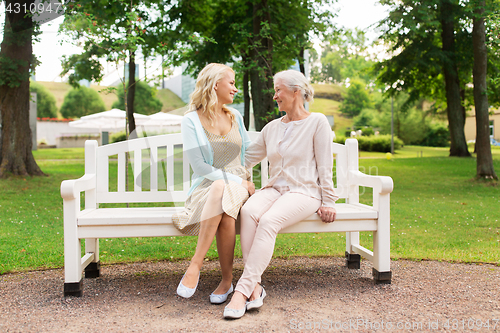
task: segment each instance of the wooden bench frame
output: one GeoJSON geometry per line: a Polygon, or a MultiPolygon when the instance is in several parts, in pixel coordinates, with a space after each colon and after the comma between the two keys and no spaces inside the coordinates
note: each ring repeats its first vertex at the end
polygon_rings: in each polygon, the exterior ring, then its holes
{"type": "MultiPolygon", "coordinates": [[[[81,296],[83,291],[82,272],[88,278],[98,277],[100,273],[99,238],[178,236],[183,236],[171,223],[171,217],[174,212],[183,207],[159,207],[99,208],[100,203],[148,203],[185,202],[190,185],[190,168],[185,153],[182,159],[182,190],[174,190],[174,147],[182,144],[181,134],[177,133],[136,139],[98,147],[97,141],[90,140],[85,143],[85,175],[79,179],[62,181],[61,188],[64,211],[64,259],[65,271],[64,296],[81,296]],[[126,155],[129,151],[142,158],[132,158],[134,186],[132,191],[125,191],[125,165],[126,155]],[[116,155],[118,161],[117,190],[109,191],[109,167],[110,161],[116,155]],[[142,172],[149,168],[150,183],[148,191],[142,188],[142,172]],[[80,210],[80,199],[82,192],[86,195],[84,209],[80,210]],[[158,151],[164,151],[166,146],[166,158],[159,159],[158,151]],[[85,239],[85,254],[82,258],[81,243],[85,239]],[[147,158],[148,162],[144,163],[144,150],[150,150],[147,158]],[[158,170],[163,171],[158,178],[158,170]],[[165,190],[158,188],[164,186],[165,190]]],[[[287,233],[346,232],[346,263],[349,268],[360,269],[360,255],[373,263],[373,277],[376,283],[391,283],[390,256],[390,194],[393,188],[393,182],[390,177],[368,175],[359,171],[358,158],[358,144],[356,139],[347,139],[345,145],[332,143],[335,156],[336,193],[346,201],[336,205],[338,219],[333,223],[323,223],[316,214],[280,232],[287,233]],[[359,204],[359,190],[360,186],[373,188],[373,206],[359,204]],[[359,236],[360,231],[373,231],[373,252],[360,245],[359,236]]],[[[261,184],[265,185],[268,180],[268,164],[266,158],[261,164],[261,184]]],[[[250,137],[253,141],[261,133],[249,132],[250,137]]]]}

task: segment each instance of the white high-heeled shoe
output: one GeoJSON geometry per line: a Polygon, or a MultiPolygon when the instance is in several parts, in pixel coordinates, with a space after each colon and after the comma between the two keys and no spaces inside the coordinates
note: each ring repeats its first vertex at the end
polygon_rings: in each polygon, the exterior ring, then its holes
{"type": "Polygon", "coordinates": [[[185,274],[179,283],[179,284],[177,288],[177,295],[178,295],[184,298],[190,298],[195,292],[197,288],[199,281],[200,274],[199,276],[198,274],[198,280],[196,286],[193,288],[189,288],[183,285],[182,282],[184,278],[185,274]]]}
{"type": "Polygon", "coordinates": [[[210,296],[210,302],[213,304],[220,304],[224,303],[227,299],[229,294],[233,292],[234,290],[233,285],[232,283],[228,291],[224,294],[213,294],[213,292],[210,296]]]}
{"type": "Polygon", "coordinates": [[[246,310],[258,309],[258,308],[262,307],[264,298],[265,298],[267,294],[266,293],[263,287],[261,286],[262,289],[260,297],[252,301],[250,301],[246,303],[246,310]]]}

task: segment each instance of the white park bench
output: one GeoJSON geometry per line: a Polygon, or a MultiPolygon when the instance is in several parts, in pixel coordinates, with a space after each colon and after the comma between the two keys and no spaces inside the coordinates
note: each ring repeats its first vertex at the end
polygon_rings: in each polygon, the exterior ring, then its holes
{"type": "MultiPolygon", "coordinates": [[[[98,147],[97,141],[90,140],[85,143],[85,175],[79,179],[62,181],[61,188],[64,210],[64,258],[65,272],[64,295],[81,296],[83,291],[82,272],[88,278],[100,276],[99,238],[183,236],[172,224],[170,216],[185,202],[190,185],[190,167],[186,156],[182,154],[182,136],[178,133],[134,139],[98,147]],[[130,154],[130,179],[134,178],[126,191],[126,153],[130,154]],[[85,253],[82,258],[81,240],[85,240],[85,253]],[[164,207],[166,203],[175,203],[178,207],[164,207]],[[79,202],[84,195],[84,210],[79,202]],[[135,203],[131,208],[127,203],[135,203]]],[[[390,177],[368,175],[359,171],[358,160],[358,143],[356,139],[347,139],[345,145],[332,143],[335,156],[334,176],[337,195],[346,200],[336,205],[337,213],[336,221],[332,223],[323,223],[316,213],[305,220],[285,229],[280,233],[303,233],[346,232],[346,263],[349,268],[360,268],[360,255],[373,263],[373,277],[376,283],[391,283],[390,256],[390,195],[394,184],[390,177]],[[372,206],[359,203],[359,187],[373,188],[373,202],[372,206]],[[373,235],[372,251],[360,245],[359,236],[360,231],[371,231],[373,235]]],[[[261,173],[254,176],[254,183],[260,176],[262,186],[268,181],[268,163],[265,159],[261,164],[261,173]]],[[[253,141],[261,133],[249,132],[250,137],[253,141]]]]}

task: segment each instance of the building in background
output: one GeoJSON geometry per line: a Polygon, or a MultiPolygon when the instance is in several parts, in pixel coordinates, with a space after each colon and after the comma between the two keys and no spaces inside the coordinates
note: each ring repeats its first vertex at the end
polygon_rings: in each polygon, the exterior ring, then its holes
{"type": "MultiPolygon", "coordinates": [[[[489,124],[490,134],[490,138],[496,140],[494,141],[500,142],[500,110],[496,110],[489,116],[490,126],[489,124]]],[[[476,137],[476,119],[475,113],[466,118],[464,131],[467,142],[475,141],[476,137]]]]}

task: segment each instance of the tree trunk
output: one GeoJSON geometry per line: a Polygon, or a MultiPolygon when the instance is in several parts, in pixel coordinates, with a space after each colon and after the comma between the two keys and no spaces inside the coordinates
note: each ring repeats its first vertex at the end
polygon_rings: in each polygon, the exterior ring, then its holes
{"type": "Polygon", "coordinates": [[[498,179],[494,170],[491,149],[489,125],[489,110],[487,91],[487,48],[485,40],[485,28],[484,15],[485,1],[483,0],[476,4],[474,12],[473,28],[472,35],[474,60],[473,71],[474,95],[474,99],[476,119],[476,140],[477,162],[477,178],[498,179]]]}
{"type": "Polygon", "coordinates": [[[249,70],[245,69],[243,77],[243,87],[244,107],[244,125],[247,130],[249,130],[250,122],[250,103],[249,82],[249,70]]]}
{"type": "Polygon", "coordinates": [[[451,141],[450,152],[450,156],[471,157],[466,143],[464,131],[465,121],[465,108],[463,108],[461,101],[459,76],[458,75],[458,70],[455,58],[455,33],[453,4],[448,0],[441,1],[441,22],[442,30],[441,34],[442,40],[442,49],[447,58],[443,62],[443,71],[445,79],[445,85],[447,104],[447,112],[451,141]]]}
{"type": "MultiPolygon", "coordinates": [[[[0,108],[1,118],[0,159],[0,177],[5,178],[10,174],[26,176],[31,175],[44,175],[34,159],[32,152],[32,135],[29,123],[29,104],[30,100],[29,83],[30,70],[33,62],[32,44],[33,24],[30,16],[26,16],[22,10],[17,14],[13,11],[6,14],[4,36],[0,52],[0,108]]],[[[6,6],[15,6],[15,1],[6,1],[6,6]]],[[[29,1],[25,3],[28,8],[35,1],[29,1]]]]}
{"type": "Polygon", "coordinates": [[[127,116],[128,120],[129,132],[133,139],[139,137],[135,131],[136,127],[135,123],[134,112],[135,112],[134,108],[135,94],[136,86],[135,73],[136,69],[135,56],[135,52],[129,51],[129,61],[128,86],[126,98],[127,100],[127,116]]]}
{"type": "Polygon", "coordinates": [[[257,131],[260,131],[268,122],[274,118],[271,116],[274,110],[273,91],[272,54],[273,48],[272,39],[261,36],[262,28],[262,23],[270,24],[270,17],[269,8],[267,4],[267,0],[263,0],[253,5],[253,33],[255,37],[253,41],[254,45],[251,51],[251,60],[253,64],[250,74],[252,100],[253,106],[255,126],[257,131]]]}
{"type": "Polygon", "coordinates": [[[305,48],[301,47],[299,52],[299,56],[298,59],[300,72],[306,76],[307,78],[307,75],[305,71],[305,65],[304,60],[305,62],[304,53],[304,49],[305,48]]]}

